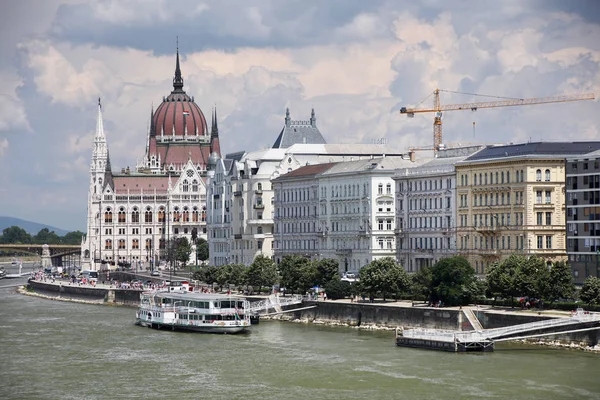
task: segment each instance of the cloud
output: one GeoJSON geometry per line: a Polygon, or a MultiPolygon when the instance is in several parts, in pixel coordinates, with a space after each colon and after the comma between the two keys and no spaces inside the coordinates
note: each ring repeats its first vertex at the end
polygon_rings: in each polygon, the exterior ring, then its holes
{"type": "Polygon", "coordinates": [[[22,84],[22,80],[15,74],[5,71],[0,70],[0,134],[7,133],[16,129],[21,129],[30,130],[29,124],[24,106],[17,94],[17,90],[22,84]]]}
{"type": "Polygon", "coordinates": [[[7,139],[5,137],[4,139],[0,139],[0,157],[2,157],[8,148],[9,147],[9,143],[7,139]]]}

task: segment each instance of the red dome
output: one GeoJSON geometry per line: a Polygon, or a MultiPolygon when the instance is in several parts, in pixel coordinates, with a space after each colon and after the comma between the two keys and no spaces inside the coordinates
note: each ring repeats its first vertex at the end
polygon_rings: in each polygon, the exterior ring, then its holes
{"type": "Polygon", "coordinates": [[[161,103],[154,114],[153,119],[156,136],[170,136],[174,135],[179,136],[208,135],[207,123],[204,115],[199,107],[185,92],[177,93],[174,91],[161,103]]]}
{"type": "Polygon", "coordinates": [[[179,61],[178,49],[177,54],[175,75],[173,81],[173,90],[170,95],[166,97],[154,113],[152,122],[153,134],[157,136],[173,136],[171,135],[182,136],[186,135],[191,136],[197,135],[204,136],[208,135],[207,123],[204,115],[199,106],[195,103],[193,98],[190,98],[183,89],[183,79],[181,73],[179,61]]]}

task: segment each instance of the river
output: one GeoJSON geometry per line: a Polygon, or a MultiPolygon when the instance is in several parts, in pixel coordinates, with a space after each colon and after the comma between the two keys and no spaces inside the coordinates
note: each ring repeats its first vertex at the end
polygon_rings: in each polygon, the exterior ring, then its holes
{"type": "Polygon", "coordinates": [[[393,333],[263,320],[247,335],[216,335],[152,330],[134,325],[135,309],[54,301],[17,294],[11,288],[2,288],[0,294],[0,399],[104,399],[108,398],[181,399],[424,399],[600,399],[600,355],[580,351],[500,343],[494,353],[451,353],[394,347],[393,333]]]}

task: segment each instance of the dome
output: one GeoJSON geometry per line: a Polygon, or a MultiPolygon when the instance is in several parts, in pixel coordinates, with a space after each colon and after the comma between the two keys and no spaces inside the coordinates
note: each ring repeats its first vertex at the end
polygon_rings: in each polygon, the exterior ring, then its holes
{"type": "Polygon", "coordinates": [[[179,54],[177,50],[177,57],[175,75],[173,82],[173,90],[163,101],[156,110],[153,116],[153,121],[154,134],[157,136],[186,136],[184,135],[192,136],[196,135],[200,136],[204,136],[208,135],[207,123],[204,115],[200,108],[194,101],[183,89],[183,80],[180,69],[179,58],[179,54]]]}

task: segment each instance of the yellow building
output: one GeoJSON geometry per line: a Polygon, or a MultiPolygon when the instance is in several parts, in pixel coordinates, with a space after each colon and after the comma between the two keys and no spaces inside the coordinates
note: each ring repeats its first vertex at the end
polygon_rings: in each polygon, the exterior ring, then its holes
{"type": "Polygon", "coordinates": [[[457,194],[457,252],[468,259],[478,274],[484,275],[492,263],[503,259],[514,253],[540,256],[551,262],[566,260],[565,199],[565,159],[567,155],[588,153],[590,143],[597,147],[598,142],[553,143],[540,142],[487,147],[464,160],[456,164],[457,194]]]}

